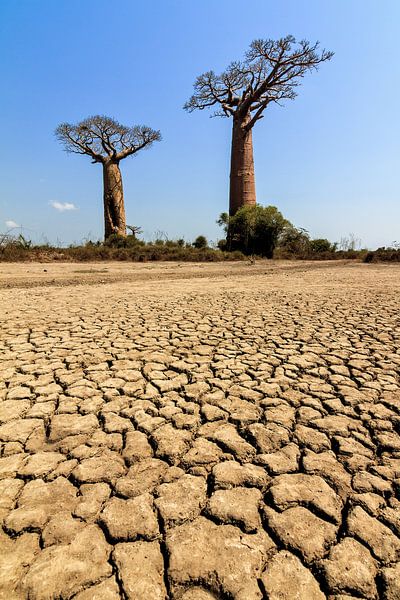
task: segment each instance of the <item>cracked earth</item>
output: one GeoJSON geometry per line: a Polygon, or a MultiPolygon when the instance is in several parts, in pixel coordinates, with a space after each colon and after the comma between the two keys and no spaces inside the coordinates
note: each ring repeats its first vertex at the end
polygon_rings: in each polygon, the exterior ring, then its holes
{"type": "Polygon", "coordinates": [[[259,263],[255,265],[165,266],[91,266],[84,278],[76,265],[0,265],[0,515],[0,599],[151,600],[301,600],[400,599],[400,327],[400,267],[352,264],[259,263]]]}

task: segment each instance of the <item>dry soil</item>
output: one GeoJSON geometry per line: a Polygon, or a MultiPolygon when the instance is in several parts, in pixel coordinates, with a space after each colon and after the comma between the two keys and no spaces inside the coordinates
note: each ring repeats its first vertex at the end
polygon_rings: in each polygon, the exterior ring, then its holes
{"type": "Polygon", "coordinates": [[[400,599],[400,327],[400,266],[341,263],[260,262],[252,264],[40,264],[0,265],[0,599],[149,600],[301,600],[400,599]]]}

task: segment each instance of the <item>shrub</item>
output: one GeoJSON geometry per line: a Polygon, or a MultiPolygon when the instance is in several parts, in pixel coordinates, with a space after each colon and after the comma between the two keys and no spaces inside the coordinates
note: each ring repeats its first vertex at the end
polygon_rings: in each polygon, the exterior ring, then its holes
{"type": "Polygon", "coordinates": [[[111,234],[104,243],[105,246],[115,248],[134,248],[145,244],[145,242],[139,240],[133,235],[122,236],[117,234],[111,234]]]}
{"type": "Polygon", "coordinates": [[[310,240],[309,245],[310,251],[313,253],[320,253],[335,252],[336,250],[336,245],[331,243],[330,241],[326,239],[322,239],[318,238],[319,239],[314,239],[310,240]]]}
{"type": "Polygon", "coordinates": [[[279,254],[281,258],[293,257],[306,258],[310,252],[310,240],[308,232],[302,228],[297,228],[289,224],[283,231],[279,238],[278,244],[279,254]]]}
{"type": "Polygon", "coordinates": [[[368,263],[369,263],[373,262],[375,253],[370,251],[369,253],[368,251],[364,258],[363,262],[368,263]]]}
{"type": "Polygon", "coordinates": [[[256,205],[252,206],[244,206],[239,209],[234,216],[226,218],[226,213],[222,214],[218,222],[224,226],[227,230],[228,249],[232,250],[239,250],[248,255],[257,255],[272,258],[274,250],[277,245],[279,238],[285,229],[291,225],[274,206],[267,206],[256,205]]]}
{"type": "Polygon", "coordinates": [[[373,252],[368,252],[364,257],[363,262],[369,263],[384,262],[400,262],[400,248],[384,247],[382,247],[373,252]]]}
{"type": "Polygon", "coordinates": [[[222,251],[227,251],[227,241],[226,239],[222,239],[217,242],[217,247],[222,251]]]}
{"type": "Polygon", "coordinates": [[[201,235],[199,235],[195,240],[193,243],[193,247],[199,249],[204,249],[208,247],[208,242],[205,236],[201,235]]]}

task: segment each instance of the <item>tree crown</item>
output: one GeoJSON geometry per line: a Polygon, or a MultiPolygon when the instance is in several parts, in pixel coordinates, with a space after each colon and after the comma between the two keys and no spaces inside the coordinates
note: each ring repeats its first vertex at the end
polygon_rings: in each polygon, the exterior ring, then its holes
{"type": "Polygon", "coordinates": [[[153,142],[161,140],[160,132],[143,125],[128,127],[106,116],[97,115],[88,118],[75,125],[67,123],[63,123],[58,126],[55,132],[57,139],[64,145],[64,149],[68,152],[88,155],[96,162],[105,162],[109,160],[119,161],[137,152],[143,148],[150,146],[153,142]]]}
{"type": "Polygon", "coordinates": [[[216,106],[213,116],[251,115],[246,126],[249,130],[262,115],[269,103],[279,103],[286,99],[293,99],[297,96],[295,88],[300,85],[300,80],[307,72],[318,68],[319,64],[332,58],[333,52],[323,50],[319,52],[319,42],[312,44],[306,40],[296,41],[292,35],[278,40],[264,39],[254,40],[246,53],[243,61],[232,62],[225,71],[218,75],[211,70],[197,77],[194,86],[194,94],[183,107],[190,112],[196,109],[202,110],[216,106]]]}

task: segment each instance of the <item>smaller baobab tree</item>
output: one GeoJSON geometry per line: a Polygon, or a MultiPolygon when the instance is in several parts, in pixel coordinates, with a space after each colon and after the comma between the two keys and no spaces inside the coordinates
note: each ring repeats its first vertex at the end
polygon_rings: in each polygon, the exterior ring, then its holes
{"type": "Polygon", "coordinates": [[[232,62],[225,71],[218,75],[211,70],[198,77],[194,85],[194,94],[183,107],[190,112],[215,107],[216,111],[213,116],[232,117],[233,121],[231,157],[229,215],[233,216],[241,206],[256,204],[252,135],[252,130],[256,122],[262,118],[264,110],[272,103],[278,104],[282,101],[296,98],[296,88],[306,73],[318,68],[319,64],[330,59],[334,53],[324,50],[318,52],[319,43],[312,44],[304,39],[298,43],[291,35],[278,40],[260,39],[252,42],[243,61],[232,62]]]}
{"type": "Polygon", "coordinates": [[[127,229],[131,232],[130,235],[134,238],[136,239],[136,236],[142,234],[143,232],[142,228],[140,226],[128,225],[127,224],[127,229]]]}
{"type": "Polygon", "coordinates": [[[108,117],[96,115],[88,118],[75,125],[64,123],[58,126],[55,133],[58,140],[63,144],[65,151],[89,156],[93,163],[100,163],[103,168],[103,180],[104,188],[103,192],[104,206],[105,240],[114,234],[126,237],[126,221],[121,171],[119,165],[120,161],[153,144],[161,139],[160,132],[145,126],[139,126],[127,127],[108,117]]]}

